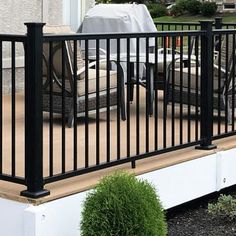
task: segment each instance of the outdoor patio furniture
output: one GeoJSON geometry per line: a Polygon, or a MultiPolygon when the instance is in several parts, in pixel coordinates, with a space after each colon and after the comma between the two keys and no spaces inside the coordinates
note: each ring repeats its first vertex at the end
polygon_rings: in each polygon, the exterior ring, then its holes
{"type": "MultiPolygon", "coordinates": [[[[157,29],[147,8],[144,4],[138,4],[134,3],[132,4],[97,4],[87,12],[85,16],[81,26],[78,32],[85,33],[130,33],[157,32],[157,29]]],[[[126,38],[120,40],[120,54],[124,53],[127,54],[127,42],[126,38]]],[[[136,39],[131,37],[130,42],[130,53],[136,53],[136,39]]],[[[146,43],[145,39],[140,39],[140,53],[146,53],[146,43]]],[[[117,54],[117,45],[115,40],[111,40],[111,54],[117,54]]],[[[105,40],[101,40],[100,44],[100,48],[106,51],[106,44],[105,40]]],[[[150,40],[149,47],[155,47],[155,40],[150,40]]],[[[94,41],[90,43],[90,48],[96,48],[96,42],[94,41]]]]}
{"type": "MultiPolygon", "coordinates": [[[[88,64],[88,105],[87,109],[91,112],[96,110],[97,106],[97,101],[96,80],[99,79],[99,111],[107,108],[107,69],[99,69],[99,78],[97,78],[96,71],[97,71],[96,62],[88,64]]],[[[74,82],[73,61],[74,63],[73,54],[73,50],[72,43],[68,41],[63,41],[65,52],[65,81],[64,83],[65,89],[64,93],[65,97],[65,115],[67,118],[68,127],[72,127],[74,120],[73,100],[74,98],[74,82]]],[[[62,114],[63,78],[62,59],[62,42],[54,42],[52,48],[53,53],[52,57],[52,74],[53,86],[52,84],[53,102],[52,107],[53,113],[57,113],[62,114]]],[[[123,72],[119,65],[117,65],[117,71],[109,70],[110,76],[110,108],[111,108],[117,105],[117,94],[119,91],[121,100],[120,103],[122,120],[125,120],[124,84],[123,72]],[[120,75],[117,79],[118,73],[118,69],[120,75]],[[117,83],[118,78],[121,82],[117,83]],[[118,88],[118,84],[121,86],[118,88]]],[[[79,117],[85,114],[86,99],[85,82],[86,78],[85,71],[86,69],[84,60],[82,58],[78,41],[77,62],[77,102],[77,113],[79,117]]],[[[44,43],[43,50],[44,57],[43,68],[43,111],[50,112],[50,89],[49,43],[44,43]]],[[[44,33],[57,34],[69,34],[73,33],[68,26],[44,26],[44,33]]],[[[101,64],[105,60],[100,60],[101,64]]]]}
{"type": "MultiPolygon", "coordinates": [[[[213,108],[223,110],[228,112],[228,123],[231,124],[232,122],[232,96],[234,87],[232,83],[235,82],[233,70],[234,65],[233,64],[233,57],[235,58],[236,54],[233,50],[233,35],[229,35],[227,40],[226,37],[222,38],[220,52],[214,52],[213,73],[213,108]],[[219,56],[221,60],[219,64],[219,56]]],[[[174,69],[174,74],[172,71],[172,63],[176,63],[177,59],[169,65],[167,69],[167,79],[166,81],[168,90],[165,98],[167,103],[172,101],[172,93],[174,93],[174,102],[179,103],[188,104],[196,106],[197,104],[200,105],[201,77],[201,69],[199,60],[197,68],[196,59],[191,59],[191,67],[179,67],[174,69]],[[173,73],[174,75],[174,84],[172,83],[173,79],[173,73]],[[182,79],[181,76],[181,69],[182,71],[182,79]]]]}

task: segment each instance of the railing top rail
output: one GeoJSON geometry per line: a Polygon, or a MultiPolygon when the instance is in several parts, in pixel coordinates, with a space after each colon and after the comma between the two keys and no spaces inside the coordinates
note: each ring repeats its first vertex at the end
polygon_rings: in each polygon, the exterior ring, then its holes
{"type": "Polygon", "coordinates": [[[113,33],[93,34],[56,34],[58,35],[46,34],[44,36],[44,41],[69,40],[86,40],[86,39],[90,40],[103,39],[120,39],[133,38],[162,37],[167,36],[165,37],[180,36],[198,36],[205,35],[207,31],[199,30],[193,30],[189,31],[163,31],[153,32],[133,33],[113,33]]]}
{"type": "MultiPolygon", "coordinates": [[[[200,22],[174,22],[158,21],[154,21],[154,24],[157,25],[168,25],[172,26],[170,25],[185,26],[200,26],[200,22]]],[[[236,26],[236,23],[230,22],[222,22],[221,25],[224,26],[236,26]]],[[[215,26],[215,22],[213,22],[213,26],[215,26]]]]}
{"type": "Polygon", "coordinates": [[[223,27],[224,25],[228,26],[226,25],[236,26],[236,23],[230,22],[222,22],[223,27]]]}
{"type": "Polygon", "coordinates": [[[26,35],[22,35],[10,34],[0,34],[0,41],[8,41],[12,42],[10,41],[19,42],[25,42],[25,41],[27,37],[26,35]]]}
{"type": "Polygon", "coordinates": [[[213,29],[213,34],[218,35],[232,34],[236,34],[236,29],[215,29],[214,31],[213,29]]]}
{"type": "Polygon", "coordinates": [[[187,25],[185,26],[191,25],[196,26],[200,26],[200,23],[198,22],[172,22],[158,21],[154,21],[154,24],[157,25],[163,25],[161,24],[170,25],[187,25]]]}

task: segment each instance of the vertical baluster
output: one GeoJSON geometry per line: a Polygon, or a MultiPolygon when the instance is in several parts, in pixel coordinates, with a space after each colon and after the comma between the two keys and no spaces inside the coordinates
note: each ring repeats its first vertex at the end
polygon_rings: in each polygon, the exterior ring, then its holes
{"type": "Polygon", "coordinates": [[[136,76],[136,133],[136,155],[139,155],[140,153],[140,94],[139,77],[139,72],[140,68],[139,64],[139,56],[140,38],[137,37],[136,42],[136,76]]]}
{"type": "Polygon", "coordinates": [[[236,47],[235,42],[236,38],[235,36],[235,32],[233,35],[233,50],[232,67],[232,96],[231,94],[232,98],[232,131],[236,130],[235,129],[235,125],[234,121],[235,117],[235,62],[236,64],[235,59],[235,49],[236,51],[235,45],[236,47]]]}
{"type": "Polygon", "coordinates": [[[89,108],[88,110],[89,106],[89,82],[88,84],[89,78],[89,71],[88,67],[89,61],[89,51],[88,53],[89,47],[89,41],[87,40],[85,40],[85,168],[89,167],[89,130],[89,108]]]}
{"type": "Polygon", "coordinates": [[[217,107],[218,111],[218,115],[217,119],[218,123],[218,135],[222,134],[221,133],[221,69],[222,65],[221,61],[222,49],[221,50],[222,46],[222,37],[223,36],[219,35],[219,44],[218,59],[217,58],[218,62],[218,109],[217,107]]]}
{"type": "Polygon", "coordinates": [[[2,110],[3,105],[2,102],[3,104],[2,94],[3,96],[2,85],[2,78],[3,80],[2,73],[2,62],[3,58],[2,53],[2,41],[0,41],[0,174],[2,174],[2,168],[3,156],[2,158],[3,153],[2,151],[3,143],[2,145],[3,139],[3,131],[2,127],[3,115],[3,108],[2,110]]]}
{"type": "Polygon", "coordinates": [[[225,100],[225,133],[229,132],[228,131],[228,91],[229,75],[228,77],[229,71],[228,67],[229,59],[229,36],[227,33],[226,38],[226,52],[225,65],[226,69],[225,72],[226,70],[225,77],[225,84],[226,88],[224,89],[226,89],[225,100]]]}
{"type": "Polygon", "coordinates": [[[150,72],[149,55],[149,39],[150,38],[146,37],[146,128],[145,132],[146,138],[146,152],[149,152],[149,117],[151,109],[152,103],[152,101],[150,99],[151,88],[150,83],[150,72]]]}
{"type": "Polygon", "coordinates": [[[174,146],[175,144],[175,91],[174,93],[175,87],[175,49],[176,43],[175,45],[176,39],[177,38],[173,36],[172,41],[172,69],[172,87],[172,103],[171,120],[171,145],[174,146]]]}
{"type": "Polygon", "coordinates": [[[106,43],[107,45],[107,63],[106,61],[107,67],[107,79],[106,83],[107,87],[107,99],[106,103],[107,107],[107,115],[106,119],[107,119],[106,127],[107,135],[106,133],[107,139],[107,162],[110,162],[110,39],[107,39],[106,43]]]}
{"type": "Polygon", "coordinates": [[[130,95],[131,77],[131,70],[130,53],[130,38],[127,38],[127,132],[126,136],[127,140],[127,157],[130,157],[130,95]]]}
{"type": "Polygon", "coordinates": [[[63,41],[61,42],[62,48],[62,65],[61,63],[62,69],[62,145],[61,149],[62,153],[62,173],[65,173],[65,167],[66,163],[65,156],[65,125],[66,121],[65,112],[65,58],[66,52],[65,41],[63,41]]]}
{"type": "Polygon", "coordinates": [[[100,163],[100,113],[99,115],[100,107],[100,91],[99,93],[100,87],[99,78],[100,72],[99,74],[100,62],[100,55],[99,53],[100,43],[99,39],[96,39],[96,165],[99,165],[100,163]]]}
{"type": "Polygon", "coordinates": [[[154,138],[155,136],[154,141],[155,150],[158,150],[158,82],[157,84],[158,80],[158,39],[159,38],[155,37],[155,54],[155,67],[154,71],[155,75],[154,77],[155,85],[154,83],[155,95],[155,109],[154,113],[155,119],[154,138]]]}
{"type": "Polygon", "coordinates": [[[77,160],[77,95],[78,97],[77,92],[77,42],[75,39],[73,42],[74,47],[73,50],[73,86],[74,87],[73,94],[73,107],[74,115],[73,113],[74,121],[74,128],[73,132],[74,140],[74,144],[73,149],[74,147],[73,154],[74,158],[73,162],[74,166],[73,165],[74,170],[77,170],[78,165],[77,160]]]}
{"type": "Polygon", "coordinates": [[[120,155],[121,157],[120,150],[120,120],[121,102],[120,103],[121,97],[121,76],[124,76],[120,74],[124,72],[121,71],[120,60],[120,39],[117,39],[117,84],[118,88],[117,95],[117,160],[120,160],[120,155]]]}
{"type": "Polygon", "coordinates": [[[191,43],[191,36],[188,36],[188,83],[187,88],[188,86],[187,91],[187,102],[188,110],[187,119],[188,119],[187,123],[188,123],[187,125],[188,129],[187,127],[187,132],[188,142],[192,141],[191,140],[191,116],[190,118],[191,114],[191,103],[190,99],[191,93],[191,49],[190,51],[191,43]]]}
{"type": "Polygon", "coordinates": [[[15,42],[12,42],[11,52],[12,64],[12,71],[11,69],[12,77],[12,111],[11,109],[12,115],[12,135],[12,175],[14,178],[15,174],[15,154],[15,145],[16,141],[15,132],[15,127],[16,129],[15,122],[16,115],[15,111],[16,107],[15,102],[15,80],[16,76],[15,71],[15,42]]]}
{"type": "MultiPolygon", "coordinates": [[[[163,117],[163,148],[166,148],[166,143],[167,139],[166,134],[166,127],[167,111],[167,103],[166,99],[167,101],[166,95],[167,97],[167,90],[166,92],[167,88],[166,83],[164,83],[164,90],[163,95],[164,99],[163,106],[163,114],[164,112],[163,117]]],[[[166,41],[166,37],[164,37],[164,51],[163,58],[164,56],[163,61],[164,61],[163,66],[163,77],[166,78],[167,61],[166,59],[167,53],[166,46],[167,48],[166,41]]]]}
{"type": "Polygon", "coordinates": [[[54,171],[53,164],[54,155],[53,150],[53,140],[54,142],[53,133],[53,42],[50,42],[49,45],[49,89],[50,93],[49,98],[50,107],[49,112],[49,147],[50,145],[49,152],[49,175],[52,176],[54,171]]]}
{"type": "Polygon", "coordinates": [[[199,38],[200,37],[196,36],[195,48],[196,64],[196,88],[195,105],[195,141],[198,141],[199,131],[198,127],[199,111],[199,80],[199,47],[199,38]]]}
{"type": "Polygon", "coordinates": [[[183,42],[184,44],[183,36],[180,36],[180,135],[179,133],[180,137],[180,145],[183,144],[183,42]]]}

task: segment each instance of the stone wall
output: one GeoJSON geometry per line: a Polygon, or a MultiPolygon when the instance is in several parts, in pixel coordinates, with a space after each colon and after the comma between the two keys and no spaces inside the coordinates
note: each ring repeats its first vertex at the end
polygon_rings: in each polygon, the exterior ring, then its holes
{"type": "Polygon", "coordinates": [[[41,22],[43,21],[50,24],[62,24],[63,20],[63,1],[61,0],[19,0],[5,0],[0,2],[0,29],[1,33],[22,33],[26,32],[25,25],[24,27],[24,22],[41,22]]]}
{"type": "MultiPolygon", "coordinates": [[[[26,29],[25,22],[45,22],[49,24],[63,24],[63,0],[11,0],[5,0],[0,2],[0,33],[5,34],[26,34],[26,29]]],[[[3,43],[3,89],[4,93],[11,93],[11,43],[3,43]]],[[[16,71],[16,87],[17,91],[23,90],[24,86],[24,51],[22,43],[16,43],[16,62],[17,66],[16,71]]]]}

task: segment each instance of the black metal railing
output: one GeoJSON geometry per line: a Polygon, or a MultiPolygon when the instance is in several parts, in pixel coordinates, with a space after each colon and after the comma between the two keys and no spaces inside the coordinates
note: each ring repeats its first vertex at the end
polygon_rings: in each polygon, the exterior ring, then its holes
{"type": "Polygon", "coordinates": [[[200,30],[200,23],[198,22],[171,22],[159,21],[155,21],[154,23],[156,26],[158,31],[173,31],[190,30],[200,30]]]}
{"type": "Polygon", "coordinates": [[[213,134],[215,139],[216,139],[236,134],[235,133],[235,109],[234,111],[235,105],[235,53],[236,33],[235,29],[226,29],[222,30],[215,30],[213,33],[214,37],[218,42],[218,51],[216,55],[215,55],[213,71],[213,82],[214,80],[213,88],[214,92],[213,96],[215,108],[217,107],[216,115],[216,119],[217,125],[214,130],[213,134]]]}
{"type": "MultiPolygon", "coordinates": [[[[16,82],[17,77],[16,68],[16,57],[17,49],[23,45],[26,41],[27,36],[17,35],[4,35],[0,34],[0,179],[11,182],[22,184],[26,184],[25,180],[24,175],[19,174],[19,168],[23,168],[17,164],[18,160],[18,144],[22,145],[23,141],[19,143],[16,136],[16,131],[18,131],[16,124],[16,120],[18,117],[16,110],[16,102],[19,98],[16,93],[18,88],[16,82]],[[10,94],[5,98],[4,97],[6,90],[10,90],[10,94]],[[5,61],[3,60],[6,55],[11,60],[5,61]],[[7,107],[3,106],[6,100],[7,107]],[[7,121],[4,117],[5,113],[7,116],[7,121]],[[4,67],[8,68],[4,71],[3,69],[4,67]],[[4,137],[6,136],[10,137],[7,139],[4,137]],[[7,67],[6,64],[10,64],[7,67]],[[6,145],[8,147],[6,150],[6,145]]],[[[22,160],[22,164],[24,164],[24,160],[22,160]]]]}
{"type": "MultiPolygon", "coordinates": [[[[3,165],[9,157],[1,152],[1,174],[0,179],[27,185],[27,190],[20,193],[24,196],[36,198],[49,194],[44,185],[60,180],[125,163],[131,163],[131,167],[135,168],[137,160],[191,146],[203,149],[215,149],[212,140],[235,134],[234,112],[235,102],[235,29],[214,29],[211,21],[201,21],[201,30],[169,31],[150,33],[98,34],[71,34],[62,27],[55,30],[42,24],[32,23],[27,24],[27,36],[0,36],[0,40],[12,42],[12,67],[11,81],[13,86],[11,95],[12,111],[10,119],[12,125],[11,131],[10,156],[11,174],[6,174],[4,170],[10,169],[3,165]],[[15,50],[14,41],[25,43],[25,70],[24,109],[25,125],[22,136],[25,140],[25,153],[22,152],[22,160],[16,160],[15,140],[16,135],[15,118],[17,111],[15,107],[19,105],[15,95],[15,50]],[[19,168],[20,163],[25,163],[21,176],[16,176],[15,167],[19,168]],[[43,35],[43,28],[50,34],[43,35]]],[[[0,58],[1,82],[3,84],[3,54],[0,58]]],[[[1,90],[0,110],[6,104],[1,90]]],[[[1,135],[1,150],[5,136],[1,135]]],[[[0,122],[2,133],[4,122],[0,122]]]]}
{"type": "MultiPolygon", "coordinates": [[[[177,31],[186,30],[200,30],[201,28],[201,26],[199,22],[171,22],[159,21],[155,21],[154,23],[156,26],[158,31],[174,31],[179,30],[177,31]]],[[[218,29],[222,29],[220,28],[227,29],[235,29],[236,27],[236,23],[230,22],[223,22],[221,17],[215,17],[215,19],[211,21],[213,21],[213,28],[218,29]]]]}

